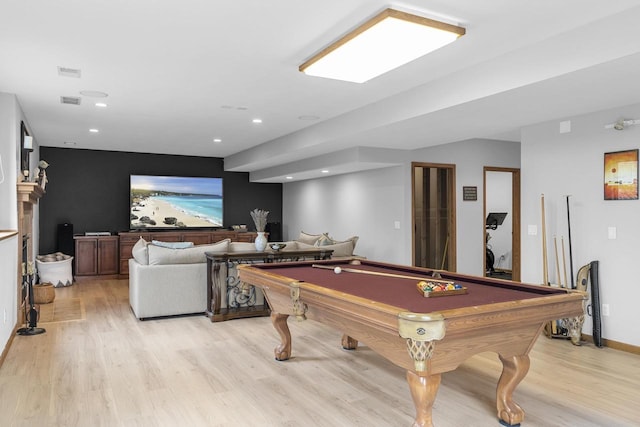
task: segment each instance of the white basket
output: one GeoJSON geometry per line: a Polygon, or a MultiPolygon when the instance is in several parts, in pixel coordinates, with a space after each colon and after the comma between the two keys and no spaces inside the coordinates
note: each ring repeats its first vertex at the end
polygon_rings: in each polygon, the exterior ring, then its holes
{"type": "Polygon", "coordinates": [[[37,270],[40,279],[40,283],[52,283],[54,287],[61,287],[73,285],[72,264],[73,257],[61,261],[43,262],[36,259],[37,270]]]}

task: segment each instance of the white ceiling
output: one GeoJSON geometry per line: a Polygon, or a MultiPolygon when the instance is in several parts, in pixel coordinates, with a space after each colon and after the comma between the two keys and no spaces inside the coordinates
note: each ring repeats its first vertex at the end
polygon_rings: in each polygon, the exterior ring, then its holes
{"type": "Polygon", "coordinates": [[[519,129],[532,124],[640,102],[640,0],[483,0],[436,0],[387,2],[376,0],[286,0],[182,1],[154,0],[118,1],[76,0],[0,1],[0,91],[16,94],[35,139],[42,146],[224,157],[226,170],[251,172],[251,179],[263,182],[284,182],[285,174],[301,180],[319,175],[319,167],[328,168],[332,174],[383,166],[398,161],[392,150],[407,150],[473,138],[519,140],[519,129]],[[331,42],[389,6],[464,26],[467,34],[449,46],[361,85],[307,76],[297,71],[300,64],[331,42]],[[59,77],[57,66],[81,69],[81,78],[59,77]],[[60,96],[81,96],[80,106],[60,104],[60,96]],[[100,99],[80,95],[81,90],[105,91],[109,97],[100,99]],[[108,103],[107,109],[93,106],[99,100],[108,103]],[[262,118],[263,124],[252,124],[252,118],[262,118]],[[305,116],[316,116],[317,120],[300,120],[305,116]]]}

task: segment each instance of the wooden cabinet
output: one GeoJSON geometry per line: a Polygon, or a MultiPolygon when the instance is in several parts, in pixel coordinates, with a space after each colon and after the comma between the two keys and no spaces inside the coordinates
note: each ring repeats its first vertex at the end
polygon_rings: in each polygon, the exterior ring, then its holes
{"type": "Polygon", "coordinates": [[[242,232],[226,230],[184,230],[182,231],[140,231],[122,232],[118,234],[119,238],[119,271],[120,277],[124,278],[128,277],[129,272],[128,261],[132,256],[132,248],[141,237],[148,242],[155,240],[167,242],[192,242],[196,245],[211,244],[226,239],[239,242],[254,242],[257,232],[242,232]]]}
{"type": "Polygon", "coordinates": [[[75,244],[75,276],[94,276],[117,275],[119,271],[118,255],[119,249],[119,236],[74,236],[75,244]]]}

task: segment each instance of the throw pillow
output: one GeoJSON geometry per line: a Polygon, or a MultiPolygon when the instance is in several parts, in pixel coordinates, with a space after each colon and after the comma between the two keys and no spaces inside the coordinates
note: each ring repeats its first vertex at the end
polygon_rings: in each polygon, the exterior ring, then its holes
{"type": "Polygon", "coordinates": [[[324,233],[318,238],[314,244],[316,246],[324,246],[329,245],[334,243],[333,238],[329,237],[327,233],[324,233]]]}
{"type": "Polygon", "coordinates": [[[359,236],[353,236],[343,241],[332,240],[332,243],[335,244],[343,243],[347,242],[351,242],[353,246],[354,250],[357,242],[359,238],[359,236]]]}
{"type": "Polygon", "coordinates": [[[132,255],[135,260],[140,264],[145,265],[149,265],[148,247],[147,249],[148,243],[144,238],[140,237],[140,238],[132,248],[132,255]]]}
{"type": "Polygon", "coordinates": [[[193,242],[166,242],[162,241],[152,240],[151,244],[158,246],[159,246],[172,249],[182,249],[191,247],[195,246],[193,242]]]}
{"type": "Polygon", "coordinates": [[[315,244],[317,240],[323,236],[323,234],[310,234],[303,231],[301,231],[297,239],[296,240],[303,243],[311,245],[315,244]]]}
{"type": "Polygon", "coordinates": [[[304,243],[298,242],[298,247],[300,250],[309,249],[322,249],[333,250],[332,257],[348,257],[353,255],[353,245],[351,241],[344,242],[320,247],[313,245],[309,245],[304,243]]]}

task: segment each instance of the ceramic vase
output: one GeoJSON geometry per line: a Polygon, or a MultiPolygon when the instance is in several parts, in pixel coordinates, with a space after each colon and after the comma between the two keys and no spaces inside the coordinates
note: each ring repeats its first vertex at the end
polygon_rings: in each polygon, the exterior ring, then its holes
{"type": "Polygon", "coordinates": [[[257,251],[264,251],[267,245],[267,239],[265,235],[265,232],[257,231],[257,236],[255,240],[255,246],[257,251]]]}

